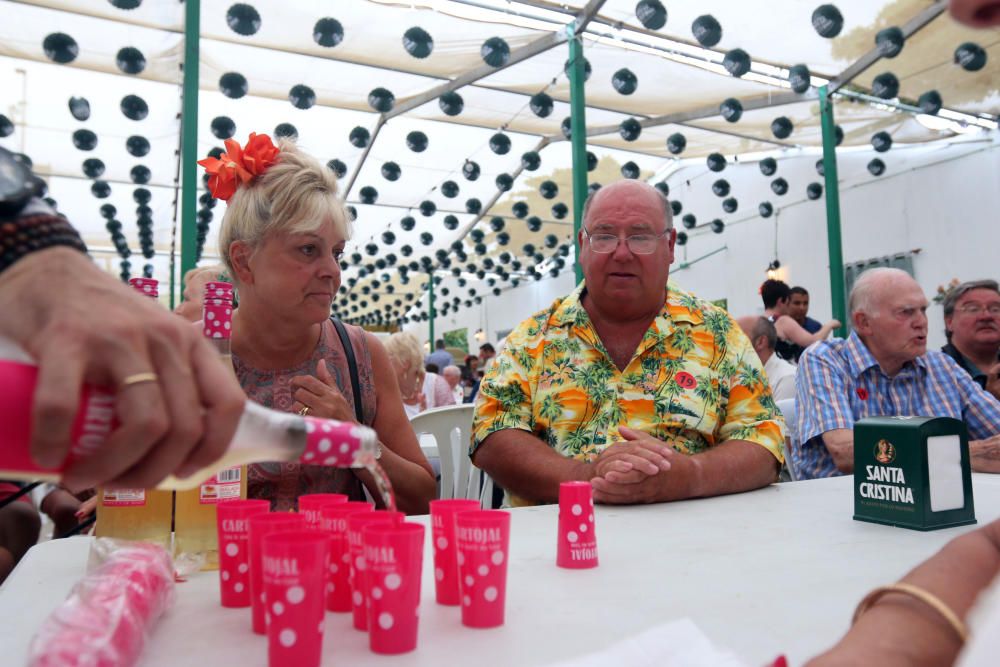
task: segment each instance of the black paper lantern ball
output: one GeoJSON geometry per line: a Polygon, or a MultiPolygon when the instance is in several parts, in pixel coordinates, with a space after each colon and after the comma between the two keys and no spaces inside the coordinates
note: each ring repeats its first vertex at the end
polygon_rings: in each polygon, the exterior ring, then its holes
{"type": "Polygon", "coordinates": [[[642,126],[638,120],[634,118],[627,118],[620,123],[619,130],[619,134],[624,140],[629,142],[637,140],[641,134],[642,130],[642,126]]]}
{"type": "Polygon", "coordinates": [[[513,179],[508,173],[501,173],[496,177],[495,182],[498,189],[503,192],[509,191],[513,185],[513,179]]]}
{"type": "Polygon", "coordinates": [[[420,235],[420,241],[422,245],[428,246],[433,243],[433,235],[429,232],[422,232],[420,235]]]}
{"type": "Polygon", "coordinates": [[[341,23],[335,19],[330,17],[326,17],[318,20],[315,24],[313,30],[313,39],[318,45],[329,48],[335,47],[341,43],[344,37],[344,29],[341,23]]]}
{"type": "Polygon", "coordinates": [[[655,184],[654,187],[665,197],[669,197],[670,192],[670,188],[668,182],[662,181],[655,184]]]}
{"type": "Polygon", "coordinates": [[[395,98],[393,93],[387,89],[382,87],[377,87],[370,91],[367,98],[367,102],[372,109],[381,113],[388,113],[394,106],[395,98]]]}
{"type": "Polygon", "coordinates": [[[723,61],[724,68],[733,76],[738,78],[743,76],[750,71],[751,63],[751,59],[748,53],[742,49],[737,48],[729,51],[725,54],[723,61]]]}
{"type": "Polygon", "coordinates": [[[141,187],[133,189],[133,201],[140,205],[146,205],[152,200],[152,193],[148,189],[141,187]]]}
{"type": "Polygon", "coordinates": [[[499,232],[503,230],[506,224],[504,218],[500,216],[492,216],[489,222],[490,228],[495,232],[499,232]]]}
{"type": "Polygon", "coordinates": [[[734,213],[738,208],[738,199],[730,197],[723,200],[722,205],[723,210],[727,213],[734,213]]]}
{"type": "MultiPolygon", "coordinates": [[[[591,76],[592,72],[592,68],[590,62],[585,58],[583,58],[584,74],[584,82],[588,81],[591,76]]],[[[569,78],[571,75],[571,63],[568,59],[564,64],[564,72],[569,78]]]]}
{"type": "Polygon", "coordinates": [[[922,94],[918,100],[918,105],[921,109],[923,113],[930,115],[935,115],[939,112],[943,105],[943,101],[939,92],[935,90],[931,90],[922,94]]]}
{"type": "Polygon", "coordinates": [[[433,201],[425,200],[420,203],[419,207],[420,213],[426,217],[430,217],[436,213],[436,206],[433,201]]]}
{"type": "Polygon", "coordinates": [[[637,90],[638,80],[635,74],[627,68],[622,68],[615,72],[612,78],[612,85],[617,92],[623,95],[631,95],[637,90]]]}
{"type": "Polygon", "coordinates": [[[825,167],[824,160],[821,158],[816,161],[815,165],[815,169],[817,173],[821,177],[825,175],[825,167]]]}
{"type": "Polygon", "coordinates": [[[805,64],[798,64],[793,66],[789,70],[789,74],[788,79],[793,91],[799,94],[805,93],[811,87],[811,72],[805,64]]]}
{"type": "Polygon", "coordinates": [[[592,195],[601,189],[602,184],[598,182],[593,182],[588,185],[588,196],[592,195]]]}
{"type": "Polygon", "coordinates": [[[261,26],[261,17],[255,8],[248,4],[242,3],[238,3],[231,6],[227,12],[226,17],[227,24],[235,33],[245,36],[250,36],[258,32],[261,26]]]}
{"type": "Polygon", "coordinates": [[[670,202],[671,211],[674,216],[680,215],[683,209],[683,204],[678,200],[674,200],[670,202]]]}
{"type": "Polygon", "coordinates": [[[534,151],[527,151],[521,157],[521,164],[524,169],[528,171],[534,171],[539,168],[541,160],[539,153],[534,151]]]}
{"type": "Polygon", "coordinates": [[[466,160],[462,168],[463,177],[470,181],[474,181],[479,178],[481,171],[479,165],[475,162],[470,160],[466,160]]]}
{"type": "Polygon", "coordinates": [[[83,173],[89,178],[96,179],[103,175],[105,171],[105,164],[100,159],[94,158],[89,158],[83,161],[82,166],[83,173]]]}
{"type": "Polygon", "coordinates": [[[428,146],[429,141],[425,133],[418,131],[412,131],[407,134],[405,141],[407,146],[411,151],[419,153],[424,151],[428,146]]]}
{"type": "Polygon", "coordinates": [[[237,72],[228,72],[221,76],[219,82],[219,89],[225,96],[235,100],[244,97],[248,92],[248,83],[246,78],[241,74],[237,72]]]}
{"type": "Polygon", "coordinates": [[[124,47],[116,53],[116,65],[122,73],[133,75],[141,73],[146,67],[146,59],[140,50],[134,47],[124,47]]]}
{"type": "Polygon", "coordinates": [[[378,198],[378,193],[377,189],[371,186],[363,186],[359,192],[359,197],[362,203],[368,205],[374,204],[378,198]]]}
{"type": "Polygon", "coordinates": [[[542,224],[542,220],[537,216],[530,216],[526,221],[526,225],[530,232],[537,232],[541,230],[542,224]]]}
{"type": "Polygon", "coordinates": [[[149,168],[143,165],[135,165],[130,171],[130,177],[133,183],[141,185],[148,184],[151,178],[151,172],[149,168]]]}
{"type": "Polygon", "coordinates": [[[565,139],[570,140],[572,136],[571,129],[571,117],[567,115],[563,120],[560,125],[560,129],[565,139]]]}
{"type": "Polygon", "coordinates": [[[208,152],[208,156],[216,159],[220,159],[225,152],[223,148],[217,146],[212,148],[208,152]]]}
{"type": "Polygon", "coordinates": [[[544,239],[544,243],[545,247],[551,249],[555,248],[559,243],[558,237],[554,234],[547,234],[544,239]]]}
{"type": "Polygon", "coordinates": [[[841,126],[835,125],[834,129],[835,137],[835,145],[840,146],[844,138],[844,132],[841,126]]]}
{"type": "Polygon", "coordinates": [[[546,118],[551,114],[554,108],[554,103],[553,98],[544,92],[540,92],[532,96],[529,101],[529,107],[534,114],[540,118],[546,118]]]}
{"type": "Polygon", "coordinates": [[[722,37],[722,28],[719,22],[711,15],[702,15],[695,19],[692,25],[692,34],[701,46],[706,48],[710,48],[718,44],[722,37]]]}
{"type": "Polygon", "coordinates": [[[411,216],[406,216],[401,219],[400,224],[401,228],[405,231],[411,231],[415,228],[416,224],[416,220],[411,216]]]}
{"type": "Polygon", "coordinates": [[[408,54],[415,58],[421,59],[426,58],[432,53],[434,45],[433,37],[425,30],[419,27],[415,26],[405,30],[402,42],[404,48],[408,54]]]}
{"type": "Polygon", "coordinates": [[[0,114],[0,137],[6,137],[11,135],[15,131],[15,127],[13,123],[6,115],[0,114]]]}
{"type": "Polygon", "coordinates": [[[88,120],[91,114],[91,110],[89,102],[86,98],[80,97],[70,97],[68,104],[71,115],[78,121],[84,121],[88,120]]]}
{"type": "Polygon", "coordinates": [[[777,195],[782,196],[787,193],[788,189],[788,184],[786,180],[780,177],[773,180],[770,185],[772,192],[777,195]]]}
{"type": "MultiPolygon", "coordinates": [[[[373,243],[369,243],[365,245],[365,251],[368,255],[373,256],[377,254],[379,250],[379,246],[373,243]]],[[[366,286],[362,292],[366,294],[370,293],[370,289],[366,286]]]]}
{"type": "Polygon", "coordinates": [[[366,128],[359,126],[355,126],[351,131],[349,135],[349,141],[355,148],[366,148],[370,142],[370,133],[366,128]]]}
{"type": "Polygon", "coordinates": [[[814,29],[821,37],[828,38],[833,38],[840,34],[843,28],[844,20],[842,15],[838,8],[832,4],[824,4],[816,8],[811,17],[811,22],[814,29]]]}
{"type": "Polygon", "coordinates": [[[293,106],[299,109],[306,110],[315,105],[316,101],[316,94],[312,88],[303,84],[296,84],[289,90],[288,99],[293,106]]]}
{"type": "Polygon", "coordinates": [[[556,197],[559,191],[558,186],[553,180],[546,180],[541,183],[539,187],[539,194],[545,199],[552,199],[556,197]]]}
{"type": "Polygon", "coordinates": [[[669,152],[674,155],[679,155],[686,149],[686,137],[680,133],[673,133],[666,139],[666,146],[669,152]]]}
{"type": "Polygon", "coordinates": [[[875,151],[880,153],[885,152],[891,149],[893,141],[888,132],[881,131],[874,134],[871,139],[871,143],[875,151]]]}
{"type": "Polygon", "coordinates": [[[688,241],[688,234],[684,231],[679,231],[676,236],[676,241],[677,245],[684,246],[688,241]]]}
{"type": "Polygon", "coordinates": [[[144,137],[140,135],[131,135],[126,141],[126,149],[129,154],[135,157],[143,157],[149,153],[151,148],[150,142],[144,137]]]}
{"type": "Polygon", "coordinates": [[[762,202],[758,207],[758,211],[761,217],[765,218],[769,218],[773,213],[773,206],[768,202],[762,202]]]}
{"type": "Polygon", "coordinates": [[[728,181],[724,179],[717,179],[712,185],[712,190],[715,195],[719,197],[726,197],[730,191],[730,185],[728,181]]]}
{"type": "Polygon", "coordinates": [[[877,97],[884,99],[892,99],[898,96],[900,84],[898,78],[890,72],[886,72],[876,76],[873,80],[872,87],[872,93],[877,97]]]}
{"type": "Polygon", "coordinates": [[[357,210],[354,206],[348,205],[346,208],[348,214],[349,220],[353,222],[353,221],[357,220],[358,215],[357,210]]]}
{"type": "Polygon", "coordinates": [[[786,117],[782,116],[773,120],[770,126],[772,134],[778,139],[785,139],[790,136],[794,129],[792,121],[786,117]]]}
{"type": "Polygon", "coordinates": [[[879,176],[885,171],[886,167],[885,163],[881,159],[877,158],[873,158],[867,165],[867,170],[874,176],[879,176]]]}
{"type": "Polygon", "coordinates": [[[382,164],[380,171],[382,176],[387,180],[393,182],[398,180],[401,176],[401,169],[399,165],[391,160],[382,164]]]}
{"type": "Polygon", "coordinates": [[[46,56],[52,61],[59,64],[66,64],[75,60],[79,53],[79,46],[75,40],[68,34],[60,32],[56,32],[46,36],[43,41],[43,50],[46,56]]]}
{"type": "Polygon", "coordinates": [[[279,123],[274,129],[275,138],[286,138],[292,141],[297,140],[298,136],[297,128],[292,123],[279,123]]]}
{"type": "Polygon", "coordinates": [[[213,135],[217,138],[223,140],[231,138],[235,135],[236,129],[235,122],[227,116],[218,116],[211,121],[210,129],[213,135]]]}
{"type": "Polygon", "coordinates": [[[456,92],[452,91],[443,94],[439,99],[439,106],[443,113],[449,116],[457,116],[464,110],[464,99],[456,92]]]}
{"type": "Polygon", "coordinates": [[[480,50],[480,54],[484,62],[492,67],[498,68],[508,64],[510,57],[510,48],[506,41],[499,37],[491,37],[482,44],[480,50]]]}
{"type": "Polygon", "coordinates": [[[454,215],[449,214],[443,219],[443,223],[446,229],[451,230],[456,230],[459,224],[459,219],[454,215]]]}
{"type": "Polygon", "coordinates": [[[120,110],[129,120],[140,121],[144,119],[148,116],[149,110],[148,104],[140,97],[136,95],[127,95],[120,101],[120,110]]]}
{"type": "Polygon", "coordinates": [[[775,159],[770,157],[762,159],[759,163],[759,169],[764,176],[770,176],[777,172],[777,163],[775,159]]]}
{"type": "Polygon", "coordinates": [[[725,228],[725,224],[719,219],[714,219],[710,224],[712,231],[717,234],[721,234],[725,228]]]}
{"type": "Polygon", "coordinates": [[[79,150],[88,151],[92,150],[97,146],[98,138],[94,132],[86,129],[79,129],[74,132],[72,136],[73,145],[79,150]]]}
{"type": "Polygon", "coordinates": [[[972,72],[980,70],[984,67],[987,61],[987,52],[980,46],[972,42],[966,42],[959,46],[954,53],[954,62],[962,67],[964,70],[972,72]]]}
{"type": "Polygon", "coordinates": [[[587,165],[587,171],[592,172],[598,167],[599,161],[597,157],[593,152],[587,151],[586,155],[587,165]]]}
{"type": "Polygon", "coordinates": [[[130,10],[138,8],[141,4],[142,0],[109,0],[112,5],[117,8],[124,10],[130,10]]]}
{"type": "Polygon", "coordinates": [[[492,152],[498,155],[506,155],[510,150],[511,146],[511,142],[509,137],[501,132],[498,132],[491,137],[489,141],[489,147],[492,152]]]}
{"type": "Polygon", "coordinates": [[[499,245],[504,246],[508,245],[510,241],[510,236],[507,232],[503,231],[496,234],[496,241],[499,245]]]}
{"type": "Polygon", "coordinates": [[[630,161],[622,165],[620,172],[625,179],[637,179],[640,174],[640,169],[636,163],[630,161]]]}
{"type": "Polygon", "coordinates": [[[480,213],[482,209],[482,202],[477,198],[469,198],[465,203],[465,208],[468,213],[476,215],[480,213]]]}
{"type": "Polygon", "coordinates": [[[327,162],[327,166],[330,170],[334,172],[338,178],[342,178],[346,175],[347,171],[347,167],[345,163],[340,160],[335,158],[327,162]]]}
{"type": "Polygon", "coordinates": [[[707,167],[714,172],[721,172],[726,168],[727,162],[724,156],[719,153],[712,153],[707,156],[706,161],[707,167]]]}
{"type": "Polygon", "coordinates": [[[683,225],[686,229],[691,229],[695,227],[697,223],[696,216],[690,213],[686,213],[682,218],[681,221],[683,225]]]}
{"type": "Polygon", "coordinates": [[[743,113],[743,107],[740,101],[734,98],[728,98],[721,103],[719,109],[722,116],[725,120],[731,123],[735,123],[739,121],[743,113]]]}
{"type": "Polygon", "coordinates": [[[808,199],[812,200],[816,200],[820,198],[823,193],[823,189],[822,185],[816,182],[814,182],[807,185],[807,195],[808,199]]]}
{"type": "Polygon", "coordinates": [[[650,30],[658,30],[666,24],[667,18],[667,10],[659,0],[640,0],[635,9],[635,13],[637,18],[644,27],[650,30]]]}
{"type": "Polygon", "coordinates": [[[566,204],[559,202],[552,206],[551,210],[553,217],[560,220],[565,218],[568,214],[568,208],[566,204]]]}
{"type": "Polygon", "coordinates": [[[895,58],[902,50],[905,43],[905,36],[900,28],[893,26],[879,31],[876,35],[875,40],[876,47],[880,55],[885,58],[895,58]]]}

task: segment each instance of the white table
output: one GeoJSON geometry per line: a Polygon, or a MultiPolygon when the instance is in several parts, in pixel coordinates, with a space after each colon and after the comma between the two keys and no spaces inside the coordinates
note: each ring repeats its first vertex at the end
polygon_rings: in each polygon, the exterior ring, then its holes
{"type": "MultiPolygon", "coordinates": [[[[763,665],[783,652],[796,665],[830,645],[845,631],[855,605],[873,586],[893,581],[971,526],[925,533],[853,521],[852,479],[841,478],[774,485],[748,494],[650,506],[598,507],[596,524],[601,564],[595,570],[569,571],[555,567],[556,506],[513,510],[506,626],[488,631],[463,628],[458,609],[434,604],[429,539],[426,546],[419,646],[412,654],[390,658],[369,653],[366,635],[352,629],[348,615],[328,613],[323,665],[386,665],[439,667],[459,661],[480,667],[541,665],[598,650],[667,621],[689,617],[715,645],[732,649],[750,665],[763,665]]],[[[204,664],[247,667],[266,666],[266,638],[250,633],[249,610],[230,610],[219,607],[216,573],[203,573],[178,586],[178,602],[157,627],[140,664],[144,667],[204,664]]],[[[90,538],[74,538],[35,546],[0,591],[0,654],[4,665],[23,665],[31,635],[82,574],[90,538]]],[[[975,502],[980,525],[1000,517],[1000,475],[974,475],[975,502]]]]}

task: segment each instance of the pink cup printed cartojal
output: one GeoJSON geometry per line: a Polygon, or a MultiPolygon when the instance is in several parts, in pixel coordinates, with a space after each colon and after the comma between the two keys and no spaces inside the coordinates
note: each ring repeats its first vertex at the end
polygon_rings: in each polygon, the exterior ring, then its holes
{"type": "Polygon", "coordinates": [[[323,585],[328,557],[328,539],[316,530],[298,530],[291,532],[273,532],[263,538],[262,552],[262,570],[265,594],[268,644],[268,663],[270,667],[320,667],[324,626],[324,602],[323,585]]]}
{"type": "Polygon", "coordinates": [[[557,549],[557,565],[562,568],[575,569],[584,569],[596,567],[598,563],[594,508],[591,484],[582,481],[560,483],[557,549]]]}
{"type": "Polygon", "coordinates": [[[458,551],[458,561],[461,593],[462,625],[475,628],[489,628],[503,625],[504,619],[507,566],[509,551],[510,513],[498,510],[461,511],[455,515],[455,533],[458,551]]]}
{"type": "Polygon", "coordinates": [[[362,531],[364,526],[377,523],[396,525],[403,521],[404,514],[399,511],[381,511],[355,513],[348,516],[347,523],[348,550],[349,556],[349,577],[351,592],[353,619],[353,628],[363,631],[367,631],[367,612],[368,602],[364,587],[363,573],[365,566],[362,531]]]}
{"type": "Polygon", "coordinates": [[[362,530],[365,562],[364,585],[368,602],[368,622],[370,649],[379,654],[398,654],[414,650],[417,645],[417,636],[425,528],[419,524],[402,522],[398,525],[368,524],[362,530]]]}
{"type": "Polygon", "coordinates": [[[326,610],[336,612],[350,612],[352,608],[350,581],[350,558],[347,535],[347,517],[352,513],[374,511],[374,506],[369,502],[351,501],[344,503],[329,504],[320,506],[321,522],[321,530],[330,540],[330,556],[326,581],[326,610]]]}
{"type": "Polygon", "coordinates": [[[232,608],[249,607],[251,603],[250,561],[249,550],[249,520],[251,516],[268,513],[271,505],[267,500],[233,500],[217,505],[217,524],[221,605],[225,607],[232,608]]]}
{"type": "Polygon", "coordinates": [[[298,511],[305,519],[307,528],[319,531],[321,523],[320,509],[324,504],[341,503],[346,503],[349,499],[348,495],[333,493],[318,493],[299,496],[298,501],[298,511]]]}
{"type": "Polygon", "coordinates": [[[480,501],[463,499],[442,499],[430,501],[430,511],[432,531],[436,599],[438,604],[454,606],[460,604],[460,596],[457,557],[454,529],[454,517],[457,512],[480,510],[480,501]]]}
{"type": "Polygon", "coordinates": [[[267,629],[266,625],[265,608],[266,594],[264,588],[262,567],[263,540],[266,535],[278,532],[285,532],[305,529],[304,518],[298,514],[281,512],[256,515],[251,517],[249,522],[250,532],[250,564],[251,586],[252,626],[254,632],[258,634],[266,634],[267,629]]]}

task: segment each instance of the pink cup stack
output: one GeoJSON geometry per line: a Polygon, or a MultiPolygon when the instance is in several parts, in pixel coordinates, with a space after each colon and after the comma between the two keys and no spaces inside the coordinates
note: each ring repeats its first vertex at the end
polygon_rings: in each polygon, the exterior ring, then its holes
{"type": "Polygon", "coordinates": [[[270,508],[267,500],[233,500],[217,504],[217,521],[221,603],[223,607],[236,608],[251,606],[251,585],[249,545],[249,521],[251,516],[268,513],[270,508]]]}
{"type": "Polygon", "coordinates": [[[462,624],[468,627],[479,628],[489,628],[503,625],[504,620],[507,566],[509,552],[510,516],[508,512],[496,510],[463,511],[455,515],[455,533],[458,551],[458,560],[461,594],[462,624]]]}
{"type": "Polygon", "coordinates": [[[418,524],[402,522],[395,525],[384,523],[366,524],[362,531],[364,551],[365,570],[361,573],[368,603],[369,644],[372,651],[378,654],[399,654],[414,650],[417,645],[417,636],[425,528],[418,524]]]}
{"type": "Polygon", "coordinates": [[[350,583],[350,557],[347,534],[347,519],[349,515],[359,512],[369,513],[374,511],[374,506],[369,502],[349,501],[351,502],[322,505],[320,509],[321,519],[321,529],[329,539],[330,557],[325,587],[326,599],[326,610],[336,612],[349,612],[353,609],[350,583]]]}
{"type": "Polygon", "coordinates": [[[588,482],[577,481],[560,483],[557,558],[557,566],[570,569],[583,569],[597,567],[598,559],[592,490],[588,482]]]}
{"type": "Polygon", "coordinates": [[[266,594],[264,585],[262,565],[263,547],[263,539],[271,533],[305,530],[305,524],[304,519],[301,515],[292,513],[269,513],[252,516],[249,521],[250,533],[250,565],[251,587],[252,624],[253,632],[260,634],[267,634],[265,611],[266,594]]]}
{"type": "Polygon", "coordinates": [[[457,558],[457,548],[455,538],[455,513],[463,511],[475,511],[480,509],[480,504],[477,500],[463,499],[443,499],[430,501],[430,514],[432,531],[436,600],[439,605],[458,605],[461,599],[459,585],[457,558]]]}
{"type": "Polygon", "coordinates": [[[350,499],[347,495],[334,493],[318,493],[302,495],[298,499],[298,511],[305,518],[307,529],[318,530],[321,528],[321,521],[320,508],[326,504],[345,503],[350,499]]]}
{"type": "Polygon", "coordinates": [[[368,600],[365,593],[363,575],[365,568],[362,531],[365,526],[377,523],[396,525],[403,521],[404,516],[402,512],[381,510],[372,512],[362,512],[350,514],[347,520],[348,551],[350,559],[350,571],[349,576],[352,596],[353,628],[366,632],[368,628],[367,621],[368,600]]]}

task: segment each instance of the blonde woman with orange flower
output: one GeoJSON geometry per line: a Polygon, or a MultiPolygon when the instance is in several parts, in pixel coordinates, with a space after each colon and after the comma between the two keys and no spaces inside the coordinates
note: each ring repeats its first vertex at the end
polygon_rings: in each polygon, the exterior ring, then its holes
{"type": "MultiPolygon", "coordinates": [[[[437,490],[434,475],[407,421],[392,365],[379,340],[361,329],[331,320],[330,308],[341,282],[340,260],[350,233],[347,213],[338,196],[334,174],[286,140],[275,146],[267,136],[252,134],[245,148],[229,139],[225,155],[200,161],[210,175],[209,188],[214,196],[228,201],[220,232],[219,250],[239,292],[239,306],[233,316],[232,355],[237,378],[249,397],[266,406],[285,411],[363,423],[377,430],[381,445],[380,463],[391,479],[400,509],[409,513],[425,513],[437,490]]],[[[337,491],[361,500],[366,486],[376,497],[373,480],[367,472],[283,463],[267,463],[249,466],[249,497],[269,499],[276,510],[293,509],[300,494],[337,491]]]]}

